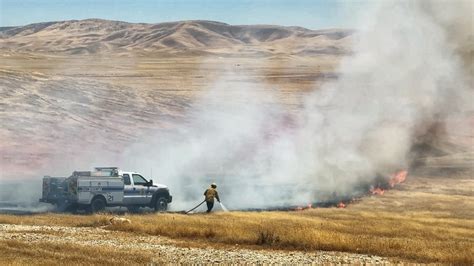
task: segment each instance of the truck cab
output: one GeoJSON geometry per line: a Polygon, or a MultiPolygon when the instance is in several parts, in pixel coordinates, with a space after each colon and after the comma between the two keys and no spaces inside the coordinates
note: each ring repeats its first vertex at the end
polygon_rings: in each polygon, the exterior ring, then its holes
{"type": "Polygon", "coordinates": [[[167,186],[160,184],[153,184],[153,180],[148,180],[139,173],[133,172],[119,171],[119,175],[123,178],[124,185],[124,189],[123,202],[130,210],[135,210],[141,207],[152,207],[159,211],[166,210],[168,203],[172,201],[167,186]]]}

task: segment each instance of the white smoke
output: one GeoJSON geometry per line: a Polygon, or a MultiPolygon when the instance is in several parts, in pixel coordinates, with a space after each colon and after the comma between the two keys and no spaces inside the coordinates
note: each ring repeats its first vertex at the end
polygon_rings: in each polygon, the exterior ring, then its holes
{"type": "MultiPolygon", "coordinates": [[[[49,169],[38,169],[42,174],[65,175],[73,170],[80,170],[102,165],[117,165],[124,169],[142,172],[146,176],[152,176],[154,181],[168,185],[174,197],[172,208],[176,210],[188,209],[202,200],[202,193],[211,182],[216,182],[223,201],[230,209],[298,205],[314,202],[334,192],[340,195],[349,195],[360,182],[369,182],[378,174],[387,175],[410,165],[410,150],[415,143],[423,140],[432,126],[457,113],[472,109],[472,81],[467,72],[472,70],[472,22],[472,1],[380,1],[362,14],[364,18],[353,40],[353,55],[343,59],[338,70],[339,78],[303,95],[302,108],[296,111],[288,109],[270,87],[230,70],[196,101],[176,128],[162,129],[147,137],[141,137],[139,141],[119,154],[121,142],[112,150],[96,148],[95,144],[108,137],[105,133],[99,136],[88,135],[87,145],[78,144],[84,151],[67,156],[58,155],[57,164],[52,163],[49,169]]],[[[28,187],[28,191],[35,191],[32,201],[36,201],[42,188],[39,183],[28,187]]],[[[8,193],[9,199],[20,194],[8,193]]]]}
{"type": "MultiPolygon", "coordinates": [[[[460,106],[468,88],[460,60],[455,53],[452,44],[439,21],[429,10],[429,2],[403,1],[392,2],[384,1],[368,17],[365,28],[360,31],[354,44],[354,56],[344,59],[340,68],[342,76],[336,82],[328,84],[308,97],[305,113],[306,123],[300,139],[304,142],[312,141],[315,153],[303,158],[309,160],[320,160],[319,167],[314,169],[313,176],[332,175],[332,183],[350,186],[359,179],[370,178],[379,173],[387,174],[395,170],[408,167],[408,152],[417,139],[427,134],[432,125],[455,111],[455,107],[460,106]]],[[[456,8],[451,8],[446,12],[456,12],[456,8]]],[[[450,14],[454,20],[458,17],[450,14]]]]}
{"type": "Polygon", "coordinates": [[[176,131],[157,134],[130,149],[126,157],[141,153],[138,158],[147,158],[129,165],[133,167],[152,168],[159,181],[170,185],[175,197],[174,209],[188,208],[202,197],[202,192],[210,181],[217,182],[226,193],[220,196],[230,208],[264,207],[313,202],[326,192],[349,193],[358,182],[371,180],[378,174],[387,174],[409,167],[409,154],[411,146],[425,135],[432,126],[464,104],[463,98],[470,93],[461,58],[457,54],[456,40],[446,33],[447,25],[452,28],[463,15],[463,8],[470,7],[469,2],[455,2],[399,1],[383,1],[365,14],[367,18],[354,39],[354,55],[343,59],[339,70],[340,78],[306,95],[304,107],[298,115],[292,115],[275,101],[270,89],[231,83],[236,73],[229,73],[196,103],[185,124],[176,131]]]}

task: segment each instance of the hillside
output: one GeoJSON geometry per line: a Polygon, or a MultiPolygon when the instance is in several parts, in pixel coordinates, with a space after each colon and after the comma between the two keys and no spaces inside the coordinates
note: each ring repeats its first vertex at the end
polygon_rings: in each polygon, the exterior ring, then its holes
{"type": "MultiPolygon", "coordinates": [[[[79,162],[87,168],[92,161],[88,155],[98,149],[114,154],[123,152],[130,145],[159,130],[174,128],[178,123],[187,123],[196,101],[203,93],[225,81],[225,89],[217,96],[220,102],[235,102],[235,91],[245,88],[272,87],[270,103],[293,115],[300,110],[307,92],[318,88],[321,84],[338,78],[337,67],[341,59],[348,54],[352,30],[311,30],[298,27],[268,26],[234,26],[223,23],[207,21],[189,21],[154,24],[142,24],[90,19],[79,21],[47,22],[18,27],[0,27],[0,88],[0,105],[4,111],[0,113],[0,138],[2,178],[31,177],[52,170],[42,168],[54,165],[63,165],[65,169],[55,169],[60,174],[71,171],[79,162]],[[62,164],[66,158],[74,158],[74,163],[62,164]],[[210,53],[218,56],[208,57],[198,56],[210,53]],[[255,56],[266,56],[261,60],[255,60],[255,56]]],[[[438,152],[435,165],[470,166],[472,154],[463,149],[452,152],[438,152]]],[[[462,118],[450,127],[457,137],[449,142],[459,142],[462,147],[470,147],[472,122],[467,123],[462,118]]],[[[447,150],[444,142],[417,147],[420,151],[416,164],[429,164],[434,160],[424,150],[447,150]]]]}
{"type": "Polygon", "coordinates": [[[140,52],[191,53],[204,54],[208,53],[227,54],[236,53],[254,55],[295,54],[305,55],[312,54],[346,54],[349,50],[349,41],[352,30],[311,30],[299,27],[289,27],[269,25],[231,25],[219,22],[209,21],[184,21],[154,24],[132,23],[94,19],[76,20],[30,24],[25,26],[0,28],[0,46],[2,50],[29,52],[50,52],[70,54],[90,54],[112,52],[140,52]]]}
{"type": "MultiPolygon", "coordinates": [[[[184,21],[154,24],[132,23],[94,19],[37,23],[24,26],[0,28],[0,86],[2,87],[0,105],[6,110],[0,114],[0,136],[2,152],[0,162],[3,177],[21,177],[37,175],[38,169],[54,164],[52,160],[63,161],[65,154],[77,159],[80,155],[99,149],[115,152],[120,151],[143,136],[160,129],[173,127],[177,122],[183,120],[197,96],[211,87],[217,79],[221,79],[230,69],[240,77],[229,77],[234,87],[264,84],[285,88],[274,92],[279,98],[276,102],[294,110],[300,103],[301,92],[309,90],[326,79],[333,79],[336,75],[333,70],[342,56],[348,53],[352,30],[311,30],[299,27],[289,27],[270,25],[255,25],[239,26],[210,21],[184,21]],[[201,55],[216,55],[205,59],[201,55]],[[253,60],[256,56],[266,60],[253,60]],[[298,67],[288,67],[293,64],[298,67]]],[[[67,169],[73,166],[63,164],[67,169]]],[[[51,171],[43,168],[40,172],[51,171]]]]}

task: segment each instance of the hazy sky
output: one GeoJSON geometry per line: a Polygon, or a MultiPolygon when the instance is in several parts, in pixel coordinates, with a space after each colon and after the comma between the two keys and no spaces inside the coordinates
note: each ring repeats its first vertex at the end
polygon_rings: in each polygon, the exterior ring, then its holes
{"type": "Polygon", "coordinates": [[[354,22],[357,11],[362,10],[364,5],[374,0],[244,0],[107,0],[0,0],[0,26],[9,26],[24,25],[38,22],[93,18],[99,18],[132,22],[140,22],[153,23],[171,21],[196,19],[213,20],[234,24],[264,24],[295,25],[314,29],[334,27],[350,27],[354,22]]]}

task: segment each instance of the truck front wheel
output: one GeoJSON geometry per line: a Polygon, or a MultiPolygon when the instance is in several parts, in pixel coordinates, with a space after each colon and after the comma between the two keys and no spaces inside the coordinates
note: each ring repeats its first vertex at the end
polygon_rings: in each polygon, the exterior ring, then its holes
{"type": "Polygon", "coordinates": [[[160,211],[160,212],[168,210],[167,209],[168,203],[167,199],[163,197],[159,197],[156,201],[155,206],[155,211],[160,211]]]}
{"type": "Polygon", "coordinates": [[[92,200],[90,208],[92,213],[95,213],[100,212],[104,210],[106,206],[106,203],[104,199],[100,197],[97,197],[92,200]]]}

